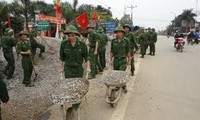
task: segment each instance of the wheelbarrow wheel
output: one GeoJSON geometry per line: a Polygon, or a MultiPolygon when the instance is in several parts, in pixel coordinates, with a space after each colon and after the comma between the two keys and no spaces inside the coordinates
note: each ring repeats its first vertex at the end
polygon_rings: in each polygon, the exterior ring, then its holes
{"type": "MultiPolygon", "coordinates": [[[[111,92],[110,97],[110,101],[113,102],[116,98],[115,99],[116,94],[116,90],[114,89],[112,89],[111,92]]],[[[110,105],[112,108],[116,106],[115,105],[114,103],[110,103],[110,105]]]]}
{"type": "Polygon", "coordinates": [[[73,116],[74,118],[73,113],[73,108],[71,107],[67,109],[66,116],[66,120],[73,120],[73,116]]]}

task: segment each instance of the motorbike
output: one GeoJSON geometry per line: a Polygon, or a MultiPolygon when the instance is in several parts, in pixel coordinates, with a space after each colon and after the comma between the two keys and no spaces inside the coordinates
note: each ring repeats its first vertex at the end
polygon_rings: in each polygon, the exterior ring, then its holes
{"type": "Polygon", "coordinates": [[[176,50],[182,52],[183,52],[184,44],[185,44],[184,40],[185,39],[181,37],[179,38],[178,38],[176,46],[176,50]]]}

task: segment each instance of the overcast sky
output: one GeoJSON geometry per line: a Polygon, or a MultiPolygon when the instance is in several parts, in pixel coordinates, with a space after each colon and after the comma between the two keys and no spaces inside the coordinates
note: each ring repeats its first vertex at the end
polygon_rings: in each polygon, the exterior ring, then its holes
{"type": "MultiPolygon", "coordinates": [[[[112,8],[111,9],[114,18],[116,17],[120,19],[124,14],[125,9],[124,11],[125,6],[131,6],[131,3],[133,6],[137,6],[137,7],[133,9],[133,19],[134,25],[138,25],[148,27],[153,27],[157,29],[158,30],[165,29],[168,24],[170,24],[170,22],[175,16],[175,12],[177,15],[179,14],[185,9],[194,9],[194,13],[196,10],[196,0],[79,0],[79,5],[83,4],[84,3],[96,5],[101,5],[108,8],[108,6],[112,8]],[[169,13],[172,12],[174,13],[169,13]]],[[[127,7],[126,11],[127,15],[131,13],[131,9],[127,7]]],[[[53,0],[43,0],[49,3],[53,3],[53,0]]],[[[73,0],[61,0],[62,2],[67,1],[71,3],[72,3],[73,0]]],[[[199,0],[198,7],[197,7],[200,12],[200,0],[199,0]]],[[[13,1],[11,0],[5,0],[8,1],[13,1]]],[[[199,17],[198,20],[200,21],[199,17]]]]}

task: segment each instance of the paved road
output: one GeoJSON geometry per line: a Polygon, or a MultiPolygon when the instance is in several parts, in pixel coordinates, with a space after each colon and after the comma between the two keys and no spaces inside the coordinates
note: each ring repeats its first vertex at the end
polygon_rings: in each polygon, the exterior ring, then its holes
{"type": "Polygon", "coordinates": [[[137,75],[137,80],[136,78],[135,86],[132,92],[128,106],[126,110],[124,120],[200,120],[200,67],[200,45],[190,46],[186,45],[183,53],[179,53],[172,47],[173,43],[173,39],[171,38],[169,39],[165,37],[159,37],[157,48],[157,52],[155,57],[148,56],[141,61],[140,69],[137,75]]]}
{"type": "MultiPolygon", "coordinates": [[[[128,83],[128,93],[122,97],[116,108],[111,108],[105,101],[105,95],[106,89],[105,85],[101,81],[101,76],[98,76],[97,79],[90,81],[90,89],[86,99],[82,102],[81,107],[81,120],[200,120],[200,93],[199,95],[200,87],[200,45],[188,46],[186,45],[183,53],[178,52],[172,47],[173,43],[173,38],[159,37],[157,45],[157,51],[155,57],[151,56],[147,56],[143,59],[137,59],[136,64],[136,70],[137,74],[135,77],[131,77],[131,79],[128,83]]],[[[59,106],[53,106],[49,108],[50,112],[50,120],[62,120],[62,115],[59,111],[59,106]]]]}

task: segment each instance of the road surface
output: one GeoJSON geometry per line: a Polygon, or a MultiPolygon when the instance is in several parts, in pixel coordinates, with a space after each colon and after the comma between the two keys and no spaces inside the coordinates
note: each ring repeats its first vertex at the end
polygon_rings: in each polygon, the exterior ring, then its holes
{"type": "Polygon", "coordinates": [[[173,38],[168,39],[165,37],[160,37],[157,46],[157,52],[155,57],[149,56],[142,60],[135,84],[135,86],[127,108],[125,114],[124,120],[200,120],[200,93],[199,95],[200,87],[200,46],[198,45],[191,46],[186,45],[183,53],[178,52],[172,47],[173,43],[173,38]]]}
{"type": "MultiPolygon", "coordinates": [[[[106,89],[105,84],[101,83],[100,76],[98,76],[98,79],[90,80],[90,90],[86,98],[82,103],[80,108],[81,112],[81,120],[200,120],[200,93],[199,95],[200,87],[200,45],[190,46],[186,45],[183,53],[176,51],[173,47],[173,38],[169,38],[161,36],[159,36],[157,45],[156,56],[147,56],[143,59],[139,58],[136,61],[136,76],[131,78],[128,84],[128,93],[122,96],[116,108],[111,108],[105,101],[105,95],[106,89]]],[[[59,111],[59,106],[54,105],[48,109],[48,114],[50,111],[50,116],[49,120],[62,120],[62,115],[59,111]]]]}

